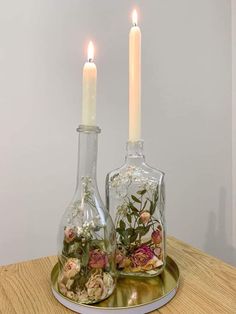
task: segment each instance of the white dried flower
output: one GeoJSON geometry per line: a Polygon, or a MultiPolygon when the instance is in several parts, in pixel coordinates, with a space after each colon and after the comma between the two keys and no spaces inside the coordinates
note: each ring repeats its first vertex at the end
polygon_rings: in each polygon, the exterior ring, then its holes
{"type": "Polygon", "coordinates": [[[72,291],[67,291],[66,294],[67,297],[73,300],[77,299],[76,298],[76,296],[74,292],[72,291]]]}
{"type": "Polygon", "coordinates": [[[74,282],[74,280],[73,279],[69,279],[66,284],[66,288],[69,290],[70,290],[74,282]]]}
{"type": "Polygon", "coordinates": [[[102,299],[105,291],[104,292],[105,288],[103,281],[103,279],[101,273],[93,273],[86,284],[86,286],[89,298],[96,301],[102,299]]]}
{"type": "Polygon", "coordinates": [[[78,300],[83,303],[88,301],[88,294],[86,290],[81,290],[83,291],[79,291],[77,292],[78,300]]]}
{"type": "Polygon", "coordinates": [[[77,229],[77,235],[78,237],[82,236],[83,232],[83,228],[78,226],[77,229]]]}

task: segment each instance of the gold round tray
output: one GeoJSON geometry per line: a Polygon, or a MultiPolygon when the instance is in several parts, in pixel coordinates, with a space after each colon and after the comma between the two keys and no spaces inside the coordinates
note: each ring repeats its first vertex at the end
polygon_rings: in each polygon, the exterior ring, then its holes
{"type": "Polygon", "coordinates": [[[68,308],[78,313],[85,314],[101,314],[105,313],[107,314],[113,312],[117,314],[121,314],[125,313],[132,314],[140,314],[147,313],[161,307],[170,301],[175,295],[177,291],[179,280],[179,270],[177,265],[173,259],[168,256],[166,262],[166,266],[163,272],[159,276],[148,278],[124,277],[119,278],[117,282],[117,287],[111,296],[102,302],[92,305],[81,304],[74,302],[62,295],[59,291],[57,286],[58,268],[58,264],[55,265],[51,273],[52,292],[58,301],[68,308]]]}

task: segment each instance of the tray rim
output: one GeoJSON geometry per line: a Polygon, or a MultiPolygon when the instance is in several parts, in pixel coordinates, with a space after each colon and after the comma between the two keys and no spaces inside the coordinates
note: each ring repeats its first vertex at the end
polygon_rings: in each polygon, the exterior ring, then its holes
{"type": "MultiPolygon", "coordinates": [[[[176,268],[177,278],[175,278],[176,280],[176,286],[169,291],[164,295],[159,298],[151,300],[151,301],[136,305],[132,305],[127,307],[124,306],[120,307],[112,307],[96,306],[97,303],[92,304],[88,304],[78,303],[68,298],[59,292],[59,290],[54,288],[54,284],[52,278],[56,268],[58,267],[58,262],[54,265],[52,269],[50,278],[51,282],[51,288],[54,295],[59,302],[55,294],[59,295],[61,298],[72,304],[86,308],[101,310],[105,311],[110,310],[112,311],[125,310],[138,308],[153,304],[153,303],[158,302],[162,300],[174,292],[175,292],[168,301],[159,307],[159,308],[163,306],[169,302],[175,295],[176,294],[179,287],[180,275],[180,271],[178,265],[173,258],[168,255],[167,254],[166,260],[166,264],[165,268],[167,267],[167,260],[169,260],[169,264],[168,265],[172,265],[168,268],[172,268],[173,264],[173,262],[176,268]]],[[[154,277],[148,277],[150,278],[154,278],[157,276],[152,276],[154,277]]]]}

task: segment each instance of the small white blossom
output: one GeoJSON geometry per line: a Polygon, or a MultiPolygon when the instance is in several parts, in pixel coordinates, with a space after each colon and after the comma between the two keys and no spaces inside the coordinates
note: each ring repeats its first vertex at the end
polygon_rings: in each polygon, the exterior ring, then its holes
{"type": "Polygon", "coordinates": [[[82,235],[83,233],[83,228],[78,226],[77,229],[77,235],[78,237],[82,235]]]}

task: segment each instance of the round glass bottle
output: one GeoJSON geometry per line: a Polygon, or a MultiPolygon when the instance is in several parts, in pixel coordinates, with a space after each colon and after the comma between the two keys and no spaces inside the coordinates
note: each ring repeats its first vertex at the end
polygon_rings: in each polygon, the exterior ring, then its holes
{"type": "Polygon", "coordinates": [[[120,274],[122,275],[151,277],[160,274],[164,268],[166,257],[166,245],[164,207],[165,202],[164,179],[164,173],[151,167],[146,164],[143,151],[143,141],[127,142],[127,152],[125,164],[120,168],[110,172],[107,176],[106,181],[106,196],[107,206],[115,222],[117,242],[116,264],[120,274]]]}
{"type": "Polygon", "coordinates": [[[89,304],[98,302],[110,296],[114,289],[116,284],[116,273],[115,256],[116,244],[115,229],[111,218],[102,201],[97,187],[96,176],[97,148],[97,136],[100,131],[99,127],[82,125],[78,127],[79,137],[79,147],[78,170],[76,190],[73,199],[63,215],[59,229],[58,240],[58,253],[59,265],[58,288],[63,295],[72,300],[79,303],[89,304]]]}

